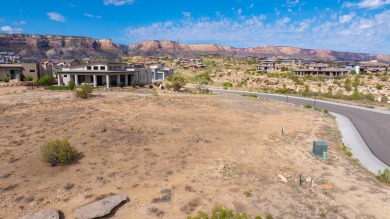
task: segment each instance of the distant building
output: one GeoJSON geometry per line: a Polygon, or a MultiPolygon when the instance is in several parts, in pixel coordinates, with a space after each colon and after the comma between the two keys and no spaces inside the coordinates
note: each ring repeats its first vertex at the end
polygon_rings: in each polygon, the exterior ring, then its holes
{"type": "Polygon", "coordinates": [[[305,68],[307,69],[297,69],[293,70],[295,75],[298,76],[305,76],[309,75],[316,76],[335,77],[337,77],[349,74],[349,71],[344,68],[321,68],[311,69],[305,68]]]}
{"type": "Polygon", "coordinates": [[[0,64],[0,79],[2,79],[6,77],[10,78],[12,80],[14,79],[18,81],[22,81],[26,80],[27,77],[31,77],[33,80],[37,79],[41,77],[39,69],[39,64],[35,62],[31,62],[33,63],[28,63],[8,64],[0,64]]]}
{"type": "Polygon", "coordinates": [[[19,55],[13,52],[1,51],[0,52],[0,64],[7,64],[20,63],[21,59],[19,55]]]}

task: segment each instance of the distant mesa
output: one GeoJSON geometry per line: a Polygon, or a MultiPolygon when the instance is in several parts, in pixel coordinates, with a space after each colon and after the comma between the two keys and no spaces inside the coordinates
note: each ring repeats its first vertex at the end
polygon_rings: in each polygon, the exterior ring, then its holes
{"type": "Polygon", "coordinates": [[[280,57],[313,60],[329,60],[352,61],[363,61],[376,60],[383,62],[390,63],[390,55],[381,55],[361,53],[339,52],[330,50],[314,49],[305,49],[296,47],[284,46],[262,46],[254,48],[237,48],[215,44],[188,44],[172,41],[163,41],[155,40],[145,41],[127,46],[114,43],[109,39],[95,39],[87,37],[73,36],[45,35],[29,34],[0,34],[0,51],[11,51],[21,55],[23,58],[42,59],[52,58],[63,59],[102,58],[111,58],[113,59],[131,55],[150,56],[170,56],[175,57],[205,55],[212,54],[236,57],[245,57],[249,56],[256,57],[280,57]]]}

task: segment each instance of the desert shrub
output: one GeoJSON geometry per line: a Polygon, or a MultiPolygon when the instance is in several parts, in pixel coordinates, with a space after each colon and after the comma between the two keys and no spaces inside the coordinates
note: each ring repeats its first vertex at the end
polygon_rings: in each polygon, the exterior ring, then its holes
{"type": "Polygon", "coordinates": [[[171,82],[171,86],[174,90],[175,91],[179,91],[186,83],[186,78],[181,73],[177,72],[167,78],[168,81],[171,82]]]}
{"type": "Polygon", "coordinates": [[[257,98],[258,96],[254,94],[243,94],[240,96],[246,97],[257,98]]]}
{"type": "Polygon", "coordinates": [[[118,86],[121,88],[125,87],[124,86],[124,83],[122,82],[118,82],[118,86]]]}
{"type": "Polygon", "coordinates": [[[149,86],[149,89],[153,89],[154,87],[151,83],[149,86]]]}
{"type": "Polygon", "coordinates": [[[384,85],[380,84],[376,84],[376,89],[381,90],[383,89],[384,85]]]}
{"type": "MultiPolygon", "coordinates": [[[[218,206],[214,208],[211,214],[212,215],[209,215],[201,211],[199,211],[197,216],[191,217],[193,216],[188,216],[187,219],[248,219],[252,218],[245,213],[237,213],[232,210],[224,208],[225,207],[223,207],[218,206]]],[[[257,216],[259,215],[255,216],[255,219],[261,219],[261,216],[257,216]]]]}
{"type": "Polygon", "coordinates": [[[69,141],[66,139],[61,140],[59,139],[55,139],[57,140],[52,140],[47,142],[43,145],[41,147],[41,160],[44,162],[48,163],[52,166],[63,165],[69,164],[75,160],[76,160],[78,153],[76,149],[70,145],[69,141]]]}
{"type": "Polygon", "coordinates": [[[4,77],[2,80],[7,83],[11,80],[10,79],[9,77],[4,77]]]}
{"type": "Polygon", "coordinates": [[[33,77],[31,76],[26,76],[25,80],[26,78],[26,81],[33,81],[33,77]]]}
{"type": "Polygon", "coordinates": [[[351,82],[349,78],[347,78],[344,84],[345,89],[349,92],[353,89],[352,88],[351,82]]]}
{"type": "Polygon", "coordinates": [[[370,79],[373,79],[373,76],[371,75],[369,75],[368,78],[368,79],[372,80],[370,79]]]}
{"type": "Polygon", "coordinates": [[[224,88],[226,89],[230,87],[233,87],[233,84],[230,82],[224,82],[223,85],[224,88]]]}
{"type": "Polygon", "coordinates": [[[71,79],[68,83],[68,88],[69,86],[70,90],[74,90],[75,86],[76,86],[74,81],[72,80],[71,79]]]}
{"type": "Polygon", "coordinates": [[[382,182],[386,183],[390,183],[390,169],[388,169],[386,168],[383,172],[379,170],[378,173],[377,178],[382,182]]]}
{"type": "Polygon", "coordinates": [[[303,106],[305,107],[303,108],[311,109],[312,107],[312,105],[307,104],[303,106]]]}
{"type": "Polygon", "coordinates": [[[381,79],[379,80],[383,81],[387,81],[388,80],[388,76],[386,75],[383,76],[379,78],[381,79]]]}
{"type": "Polygon", "coordinates": [[[350,157],[354,155],[353,154],[352,152],[348,150],[347,152],[346,150],[346,155],[350,157]]]}
{"type": "Polygon", "coordinates": [[[381,97],[381,102],[387,103],[389,99],[388,98],[387,96],[383,95],[381,97]]]}
{"type": "Polygon", "coordinates": [[[325,114],[329,114],[329,110],[327,109],[323,109],[323,111],[325,114]]]}
{"type": "Polygon", "coordinates": [[[53,78],[51,76],[45,75],[43,77],[39,78],[36,82],[37,85],[46,86],[48,86],[52,84],[53,78]]]}
{"type": "Polygon", "coordinates": [[[74,92],[75,92],[75,96],[79,98],[84,99],[88,98],[92,96],[93,88],[88,84],[84,84],[76,88],[74,92]]]}

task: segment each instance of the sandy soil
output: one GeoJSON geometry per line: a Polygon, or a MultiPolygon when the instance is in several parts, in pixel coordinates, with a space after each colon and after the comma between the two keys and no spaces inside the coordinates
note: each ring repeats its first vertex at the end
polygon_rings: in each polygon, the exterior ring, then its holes
{"type": "Polygon", "coordinates": [[[276,218],[387,218],[390,214],[390,186],[379,183],[375,178],[344,154],[340,148],[341,140],[334,119],[330,116],[316,111],[288,105],[245,97],[220,95],[160,94],[156,96],[131,92],[102,92],[87,100],[77,100],[68,92],[28,91],[24,92],[0,92],[0,218],[14,218],[47,207],[55,207],[61,210],[67,218],[73,218],[72,211],[78,207],[110,194],[125,193],[131,200],[116,211],[114,218],[183,218],[200,210],[208,212],[217,204],[239,211],[245,211],[252,215],[270,213],[276,218]],[[84,155],[76,164],[60,167],[50,167],[40,161],[40,147],[45,141],[57,138],[66,138],[84,155]],[[311,156],[312,141],[319,139],[329,142],[329,161],[325,163],[311,156]],[[314,179],[314,188],[308,182],[299,187],[299,172],[314,179]],[[289,182],[283,183],[276,174],[284,175],[289,182]],[[285,135],[280,134],[281,125],[285,126],[285,135]]]}

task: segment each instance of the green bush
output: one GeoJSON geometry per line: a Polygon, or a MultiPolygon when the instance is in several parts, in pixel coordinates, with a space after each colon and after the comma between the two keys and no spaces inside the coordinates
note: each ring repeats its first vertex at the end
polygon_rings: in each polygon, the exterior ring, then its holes
{"type": "MultiPolygon", "coordinates": [[[[245,213],[237,213],[232,210],[227,209],[223,207],[218,206],[214,208],[211,215],[209,215],[201,211],[199,211],[197,216],[191,217],[193,216],[188,216],[187,219],[248,219],[252,218],[245,213]]],[[[258,216],[258,215],[253,218],[257,219],[261,219],[261,216],[258,216]]]]}
{"type": "Polygon", "coordinates": [[[306,108],[311,109],[312,107],[312,105],[307,104],[303,106],[305,107],[303,108],[306,108]]]}
{"type": "Polygon", "coordinates": [[[381,79],[379,80],[383,81],[387,81],[389,77],[386,75],[383,76],[379,78],[381,79]]]}
{"type": "Polygon", "coordinates": [[[177,72],[167,78],[168,81],[171,82],[171,87],[175,90],[173,91],[178,91],[183,87],[185,86],[186,82],[186,78],[181,73],[177,72]]]}
{"type": "Polygon", "coordinates": [[[69,86],[70,90],[74,90],[74,89],[76,86],[75,82],[72,80],[71,79],[68,83],[68,88],[69,86]]]}
{"type": "Polygon", "coordinates": [[[154,87],[151,83],[149,86],[149,89],[153,89],[154,87]]]}
{"type": "Polygon", "coordinates": [[[388,169],[386,168],[383,172],[379,170],[378,173],[377,178],[382,182],[386,183],[390,183],[390,169],[388,169]]]}
{"type": "Polygon", "coordinates": [[[225,88],[233,87],[233,84],[230,82],[224,82],[223,85],[224,89],[225,88]]]}
{"type": "Polygon", "coordinates": [[[77,159],[78,152],[77,151],[74,147],[72,147],[67,139],[59,140],[61,139],[55,139],[57,140],[52,140],[47,142],[43,145],[41,147],[41,160],[44,162],[48,163],[52,166],[63,165],[69,164],[75,160],[77,159]]]}
{"type": "Polygon", "coordinates": [[[124,83],[122,82],[118,82],[118,86],[121,88],[125,87],[124,86],[124,83]]]}
{"type": "Polygon", "coordinates": [[[381,90],[383,89],[384,85],[380,84],[376,84],[376,89],[381,90]]]}
{"type": "Polygon", "coordinates": [[[3,80],[4,82],[8,83],[10,80],[10,78],[8,77],[4,77],[3,80]]]}
{"type": "Polygon", "coordinates": [[[53,78],[51,76],[45,75],[44,76],[37,80],[36,83],[37,85],[46,86],[52,85],[53,78]]]}
{"type": "Polygon", "coordinates": [[[381,97],[381,102],[387,103],[389,99],[388,98],[387,96],[383,95],[381,97]]]}
{"type": "Polygon", "coordinates": [[[31,76],[26,76],[25,80],[26,78],[26,81],[33,81],[33,77],[31,76]]]}
{"type": "Polygon", "coordinates": [[[349,78],[347,78],[344,84],[345,89],[349,92],[353,89],[352,88],[351,82],[349,78]]]}
{"type": "Polygon", "coordinates": [[[327,109],[323,109],[323,111],[325,114],[329,114],[329,110],[327,109]]]}
{"type": "Polygon", "coordinates": [[[90,97],[92,96],[93,88],[88,84],[84,84],[80,86],[75,89],[75,96],[81,98],[81,99],[85,99],[90,97]]]}

